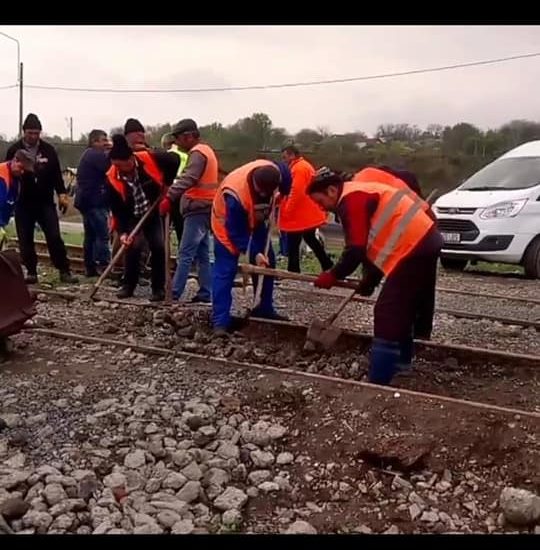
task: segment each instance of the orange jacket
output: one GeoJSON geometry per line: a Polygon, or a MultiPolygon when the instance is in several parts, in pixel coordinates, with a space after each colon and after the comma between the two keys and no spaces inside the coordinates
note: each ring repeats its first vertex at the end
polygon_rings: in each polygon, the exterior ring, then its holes
{"type": "Polygon", "coordinates": [[[388,277],[402,259],[406,257],[415,247],[433,226],[434,222],[428,216],[423,209],[423,202],[415,193],[413,198],[407,191],[393,187],[383,183],[374,183],[351,181],[345,183],[338,204],[348,195],[358,191],[372,193],[379,196],[378,206],[371,219],[366,254],[369,261],[381,270],[388,277]]]}
{"type": "Polygon", "coordinates": [[[185,192],[185,196],[192,199],[213,201],[218,187],[218,161],[214,151],[208,144],[200,143],[191,148],[190,152],[196,151],[203,155],[206,159],[206,167],[201,177],[195,186],[191,187],[185,192]]]}
{"type": "Polygon", "coordinates": [[[280,231],[291,232],[303,231],[316,228],[324,224],[326,220],[326,213],[306,194],[306,189],[311,182],[316,171],[309,162],[301,156],[290,164],[292,179],[291,192],[287,195],[282,197],[280,202],[278,223],[280,231]]]}
{"type": "Polygon", "coordinates": [[[248,217],[249,228],[251,232],[255,229],[256,217],[255,207],[249,184],[249,176],[254,169],[264,166],[276,166],[273,162],[267,160],[260,159],[245,164],[234,170],[223,180],[213,201],[211,216],[211,226],[214,237],[234,255],[240,254],[229,238],[226,226],[226,222],[227,210],[225,200],[225,195],[230,194],[234,196],[242,206],[247,213],[248,217]]]}

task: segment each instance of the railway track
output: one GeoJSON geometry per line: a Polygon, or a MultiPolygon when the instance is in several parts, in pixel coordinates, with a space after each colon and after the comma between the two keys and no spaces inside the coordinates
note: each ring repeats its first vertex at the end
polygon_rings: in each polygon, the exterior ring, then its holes
{"type": "Polygon", "coordinates": [[[494,413],[523,417],[540,420],[540,407],[535,407],[539,410],[529,410],[470,399],[464,399],[447,395],[419,391],[401,387],[384,387],[357,380],[346,379],[339,377],[317,373],[305,372],[299,369],[287,367],[278,367],[266,364],[231,358],[216,357],[190,351],[178,350],[160,346],[140,344],[98,336],[85,335],[72,332],[42,328],[29,328],[28,330],[43,336],[93,344],[101,344],[134,350],[153,355],[167,356],[209,361],[214,364],[230,367],[275,374],[286,377],[296,377],[341,385],[353,386],[362,389],[385,394],[392,393],[397,399],[402,394],[434,404],[453,404],[494,413]]]}
{"type": "MultiPolygon", "coordinates": [[[[441,286],[437,286],[437,292],[456,295],[460,295],[490,299],[495,299],[540,305],[540,298],[536,298],[521,296],[516,296],[494,292],[471,291],[469,290],[457,289],[441,286]]],[[[65,244],[70,261],[73,266],[73,270],[77,272],[84,272],[83,251],[83,247],[79,245],[65,244]]],[[[35,241],[36,249],[39,260],[46,264],[50,264],[47,246],[45,241],[35,241]]],[[[12,246],[16,246],[17,242],[15,238],[9,240],[12,246]]],[[[470,275],[484,275],[480,272],[475,272],[470,275]]],[[[171,256],[172,261],[176,261],[176,256],[171,256]]]]}

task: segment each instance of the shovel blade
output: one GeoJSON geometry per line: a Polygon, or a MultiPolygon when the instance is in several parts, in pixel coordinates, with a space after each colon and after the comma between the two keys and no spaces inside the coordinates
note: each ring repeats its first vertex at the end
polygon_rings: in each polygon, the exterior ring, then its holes
{"type": "Polygon", "coordinates": [[[315,319],[311,324],[308,330],[307,336],[307,340],[317,346],[325,350],[332,348],[336,343],[342,332],[340,328],[335,327],[327,322],[323,321],[319,319],[315,319]]]}

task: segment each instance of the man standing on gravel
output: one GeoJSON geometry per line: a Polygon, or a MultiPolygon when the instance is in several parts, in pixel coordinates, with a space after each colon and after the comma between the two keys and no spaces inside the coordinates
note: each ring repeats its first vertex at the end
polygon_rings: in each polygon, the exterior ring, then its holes
{"type": "Polygon", "coordinates": [[[434,222],[424,211],[423,202],[419,197],[413,198],[407,192],[376,181],[370,182],[345,181],[337,174],[324,168],[319,170],[308,188],[308,193],[326,211],[338,211],[344,229],[346,246],[337,264],[330,270],[321,273],[315,282],[316,287],[328,289],[354,272],[361,262],[365,267],[358,291],[363,296],[371,295],[380,280],[380,273],[384,274],[386,280],[376,302],[374,310],[374,334],[368,378],[370,382],[387,385],[398,371],[412,368],[414,327],[420,303],[431,300],[435,293],[437,261],[443,244],[434,222]]]}
{"type": "Polygon", "coordinates": [[[84,230],[84,259],[87,277],[95,277],[99,275],[98,271],[106,268],[111,258],[109,246],[107,187],[107,172],[110,167],[110,162],[107,152],[109,142],[106,131],[95,129],[90,132],[88,139],[88,147],[84,152],[79,162],[77,173],[77,182],[74,205],[82,214],[84,230]]]}
{"type": "Polygon", "coordinates": [[[123,135],[113,135],[113,146],[109,154],[112,165],[107,173],[109,198],[112,213],[116,223],[121,243],[127,247],[123,285],[118,294],[119,299],[132,296],[138,283],[140,271],[140,255],[144,237],[147,240],[151,254],[151,274],[152,294],[151,301],[160,301],[164,300],[165,274],[165,253],[163,227],[157,208],[152,212],[143,225],[140,232],[132,241],[128,236],[151,206],[163,193],[164,187],[172,182],[177,172],[179,163],[178,156],[172,153],[153,151],[132,151],[123,135]]]}
{"type": "Polygon", "coordinates": [[[191,303],[211,303],[210,232],[210,214],[213,200],[218,187],[218,160],[214,151],[208,144],[201,142],[199,128],[193,119],[184,119],[179,122],[172,132],[176,139],[176,144],[181,151],[188,153],[188,162],[180,177],[176,178],[160,205],[160,212],[162,217],[171,212],[174,203],[179,201],[181,213],[184,219],[184,228],[177,255],[177,265],[172,284],[172,292],[174,300],[179,300],[183,295],[193,261],[197,259],[198,267],[199,289],[191,303]]]}
{"type": "Polygon", "coordinates": [[[50,256],[53,264],[59,270],[61,283],[77,283],[78,279],[71,274],[66,249],[61,236],[58,216],[54,201],[54,191],[58,196],[59,209],[65,212],[70,204],[62,175],[57,153],[53,146],[40,138],[42,127],[41,122],[35,114],[28,114],[23,125],[23,138],[14,143],[7,151],[6,160],[12,160],[18,150],[26,150],[34,160],[34,172],[27,171],[22,175],[20,192],[15,211],[15,219],[20,253],[27,272],[26,283],[37,284],[37,259],[34,240],[35,224],[39,225],[45,235],[50,256]]]}

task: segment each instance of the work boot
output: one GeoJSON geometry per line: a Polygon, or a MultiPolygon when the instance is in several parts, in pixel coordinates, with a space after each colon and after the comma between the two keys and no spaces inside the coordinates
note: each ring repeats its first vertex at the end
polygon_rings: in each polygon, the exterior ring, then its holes
{"type": "Polygon", "coordinates": [[[165,292],[162,288],[158,290],[153,290],[151,296],[149,300],[152,302],[160,302],[164,300],[165,298],[165,292]]]}
{"type": "Polygon", "coordinates": [[[217,327],[213,329],[213,337],[216,338],[228,339],[229,338],[229,334],[226,328],[222,327],[217,327]]]}
{"type": "Polygon", "coordinates": [[[28,284],[37,284],[38,282],[38,278],[37,273],[28,273],[25,278],[25,283],[28,284]]]}
{"type": "Polygon", "coordinates": [[[76,284],[79,282],[78,278],[74,276],[68,271],[62,271],[64,272],[60,272],[60,280],[62,283],[71,284],[76,284]]]}
{"type": "Polygon", "coordinates": [[[412,338],[403,341],[400,345],[400,353],[399,362],[397,363],[397,367],[396,376],[406,377],[413,375],[412,368],[412,363],[414,355],[414,343],[412,338]]]}
{"type": "Polygon", "coordinates": [[[129,287],[130,286],[123,285],[120,289],[117,294],[118,299],[123,299],[128,298],[133,296],[134,291],[135,290],[129,287]]]}
{"type": "Polygon", "coordinates": [[[211,300],[208,298],[204,298],[198,295],[195,295],[190,301],[190,303],[195,304],[199,303],[202,304],[211,304],[211,300]]]}
{"type": "Polygon", "coordinates": [[[390,341],[379,338],[373,338],[368,375],[368,382],[381,385],[390,385],[393,378],[396,373],[400,359],[400,346],[399,342],[390,341]]]}

